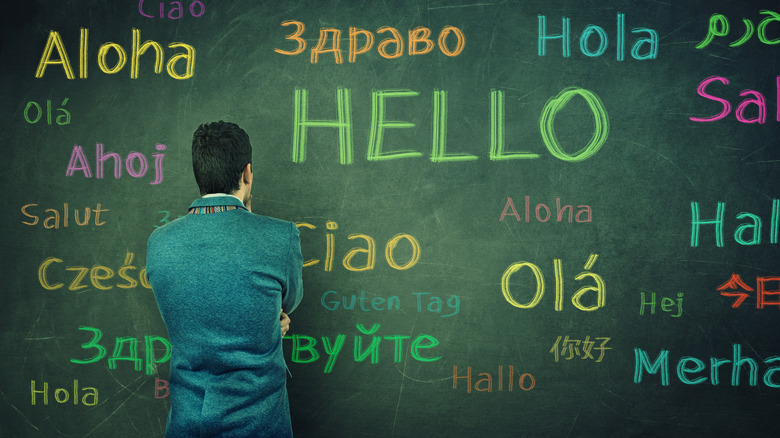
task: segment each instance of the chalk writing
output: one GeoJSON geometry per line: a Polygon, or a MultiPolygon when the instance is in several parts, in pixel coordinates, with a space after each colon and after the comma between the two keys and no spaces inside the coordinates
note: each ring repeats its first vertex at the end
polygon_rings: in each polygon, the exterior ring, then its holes
{"type": "MultiPolygon", "coordinates": [[[[547,16],[538,15],[538,56],[546,56],[546,43],[550,40],[561,39],[562,55],[565,59],[571,56],[570,38],[571,19],[567,17],[562,17],[562,34],[547,34],[547,16]]],[[[579,42],[580,51],[588,57],[599,57],[605,53],[609,44],[607,32],[602,27],[591,24],[583,29],[579,42]],[[595,49],[591,49],[591,41],[595,35],[598,45],[595,49]]],[[[632,58],[639,60],[653,60],[658,57],[659,37],[657,31],[649,28],[632,28],[631,34],[648,34],[643,38],[637,38],[634,42],[630,53],[632,58]],[[643,46],[647,46],[644,52],[642,52],[643,46]]],[[[618,12],[616,19],[616,61],[625,61],[626,32],[625,15],[618,12]]]]}
{"type": "MultiPolygon", "coordinates": [[[[555,216],[553,215],[550,207],[543,203],[538,203],[532,210],[531,206],[530,195],[524,196],[524,208],[523,212],[524,222],[529,223],[531,220],[531,212],[533,211],[535,219],[539,222],[548,222],[551,218],[555,217],[558,223],[564,221],[582,223],[587,223],[592,222],[592,210],[590,206],[586,205],[578,205],[576,215],[574,213],[574,207],[571,205],[561,205],[561,198],[555,198],[556,206],[555,216]]],[[[512,198],[508,197],[503,210],[499,218],[499,222],[502,222],[507,215],[515,218],[517,222],[522,222],[521,215],[518,211],[512,198]]]]}
{"type": "MultiPolygon", "coordinates": [[[[675,312],[670,315],[672,317],[679,317],[682,315],[683,309],[682,303],[684,294],[680,291],[676,296],[676,300],[669,297],[662,297],[660,301],[660,307],[662,312],[667,313],[675,312]]],[[[653,316],[656,312],[657,303],[656,293],[652,292],[647,298],[644,292],[640,292],[640,302],[639,315],[641,316],[645,315],[646,308],[649,308],[649,314],[653,316]]]]}
{"type": "MultiPolygon", "coordinates": [[[[65,388],[56,388],[53,393],[54,400],[59,404],[64,404],[71,400],[73,405],[79,405],[79,402],[86,406],[94,406],[98,404],[99,400],[99,391],[94,387],[80,387],[78,379],[74,379],[72,393],[65,388]]],[[[43,405],[49,405],[49,383],[44,381],[41,389],[37,389],[37,384],[35,380],[31,380],[31,405],[35,406],[38,400],[37,397],[41,395],[43,405]]]]}
{"type": "Polygon", "coordinates": [[[170,393],[169,382],[165,380],[155,377],[154,392],[154,399],[160,399],[169,397],[170,393]]]}
{"type": "MultiPolygon", "coordinates": [[[[118,361],[128,362],[132,364],[135,371],[145,370],[146,375],[151,375],[157,373],[157,366],[170,360],[172,353],[172,345],[166,338],[159,336],[146,335],[143,339],[145,354],[143,359],[138,355],[139,339],[132,337],[117,337],[115,341],[112,355],[108,358],[108,369],[116,369],[118,361]],[[155,353],[157,343],[162,346],[164,352],[160,358],[155,353]]],[[[77,329],[91,333],[91,339],[87,342],[82,344],[81,348],[88,350],[95,350],[94,355],[85,359],[70,358],[70,362],[77,364],[94,364],[107,357],[109,351],[99,343],[103,335],[101,329],[85,326],[81,326],[77,329]]]]}
{"type": "MultiPolygon", "coordinates": [[[[514,374],[514,366],[509,365],[505,380],[504,365],[499,365],[496,378],[497,384],[497,391],[503,391],[506,384],[507,392],[513,392],[515,381],[514,374]]],[[[453,365],[452,390],[458,390],[458,380],[465,379],[466,391],[470,395],[472,392],[472,366],[467,366],[465,375],[458,375],[458,369],[457,365],[453,365]]],[[[494,379],[491,373],[484,372],[477,375],[480,378],[473,383],[473,390],[480,392],[492,393],[493,389],[493,383],[494,379]]],[[[535,379],[533,375],[529,373],[522,373],[517,380],[517,386],[523,391],[531,391],[535,386],[535,379]]]]}
{"type": "MultiPolygon", "coordinates": [[[[172,1],[168,2],[170,6],[166,14],[166,3],[161,1],[159,4],[159,18],[166,18],[174,20],[181,19],[184,14],[184,10],[182,2],[178,1],[172,1]]],[[[200,0],[195,0],[190,3],[188,9],[191,16],[197,18],[205,14],[205,5],[200,0]]],[[[155,18],[155,16],[146,13],[144,6],[145,0],[139,0],[138,9],[139,14],[148,18],[155,18]]]]}
{"type": "MultiPolygon", "coordinates": [[[[101,143],[97,143],[95,157],[95,175],[98,180],[104,178],[104,165],[107,160],[112,159],[114,166],[114,178],[117,179],[121,178],[123,165],[122,157],[117,152],[104,152],[104,145],[101,143]]],[[[88,159],[86,156],[81,145],[74,145],[72,152],[66,171],[66,176],[72,176],[78,171],[82,171],[85,178],[92,178],[92,173],[88,159]]],[[[134,178],[140,178],[144,177],[149,169],[149,165],[148,160],[142,152],[130,151],[124,161],[124,167],[129,175],[134,178]]],[[[159,153],[151,154],[154,159],[154,173],[155,177],[149,184],[156,185],[162,183],[164,175],[163,166],[164,153],[159,153]]],[[[159,151],[163,151],[167,148],[165,144],[158,144],[154,147],[159,151]]]]}
{"type": "MultiPolygon", "coordinates": [[[[743,366],[747,366],[748,373],[748,381],[750,386],[758,386],[759,363],[751,357],[742,357],[742,344],[733,344],[733,351],[732,360],[711,356],[709,360],[710,367],[709,378],[705,375],[694,375],[707,370],[706,362],[694,357],[686,356],[680,358],[677,363],[676,374],[679,380],[686,385],[695,385],[709,381],[712,386],[718,386],[720,382],[720,367],[731,364],[731,376],[730,383],[732,387],[740,386],[743,366]]],[[[670,386],[669,357],[669,350],[661,349],[655,360],[651,362],[649,355],[645,350],[635,347],[635,362],[634,383],[642,383],[644,372],[651,374],[660,374],[661,385],[670,386]]],[[[780,371],[780,366],[770,366],[763,374],[763,384],[771,388],[780,388],[780,381],[776,382],[772,379],[775,372],[780,371]]],[[[780,363],[780,356],[772,356],[763,360],[764,364],[780,363]]]]}
{"type": "MultiPolygon", "coordinates": [[[[89,281],[94,288],[100,290],[111,290],[115,285],[103,283],[115,277],[115,271],[108,267],[100,265],[96,265],[89,268],[82,266],[69,266],[64,269],[73,273],[68,275],[73,277],[67,290],[76,291],[87,289],[87,285],[83,283],[88,275],[89,281]]],[[[116,273],[125,282],[116,284],[116,287],[123,289],[134,289],[140,284],[143,288],[151,290],[146,273],[146,266],[142,267],[137,275],[138,279],[134,273],[138,268],[133,265],[134,253],[127,251],[124,263],[116,273]]],[[[65,287],[63,282],[50,283],[49,270],[52,264],[62,264],[64,260],[54,257],[48,257],[38,266],[38,279],[41,286],[47,290],[56,290],[65,287]]]]}
{"type": "MultiPolygon", "coordinates": [[[[412,336],[404,335],[376,335],[381,325],[377,323],[368,328],[359,323],[355,325],[360,334],[354,336],[353,340],[354,344],[353,357],[355,362],[363,362],[370,358],[369,363],[378,364],[380,357],[380,346],[383,340],[393,342],[393,362],[400,363],[403,359],[404,341],[409,340],[409,351],[413,359],[423,362],[432,362],[440,360],[441,356],[430,357],[424,354],[423,350],[435,348],[440,343],[435,337],[425,334],[419,334],[412,340],[412,336]],[[364,348],[364,342],[369,344],[364,348]]],[[[305,364],[315,362],[320,358],[320,354],[316,347],[318,343],[316,338],[301,334],[285,335],[283,339],[292,340],[291,358],[292,362],[305,364]]],[[[323,372],[325,374],[331,373],[337,359],[345,344],[347,338],[346,334],[337,334],[334,340],[326,336],[321,336],[322,348],[328,357],[323,372]]]]}
{"type": "MultiPolygon", "coordinates": [[[[767,108],[766,100],[763,94],[754,90],[747,89],[742,91],[739,95],[745,98],[739,103],[735,112],[735,117],[739,122],[749,124],[766,124],[767,108]],[[751,107],[755,108],[755,115],[747,118],[746,113],[751,107]],[[746,98],[749,96],[753,98],[746,98]]],[[[716,81],[728,86],[729,82],[727,78],[719,76],[710,76],[702,81],[697,88],[697,93],[706,99],[715,101],[720,103],[723,108],[720,113],[714,115],[709,117],[689,117],[690,120],[696,122],[712,122],[723,119],[729,115],[732,107],[730,101],[710,94],[705,90],[710,84],[716,81]]],[[[780,122],[780,99],[777,101],[776,120],[780,122]]],[[[776,89],[780,94],[780,75],[775,78],[776,89]]]]}
{"type": "MultiPolygon", "coordinates": [[[[464,34],[459,28],[452,26],[444,26],[439,33],[436,44],[430,39],[431,31],[428,27],[418,27],[408,31],[408,55],[412,56],[428,54],[433,51],[437,44],[440,52],[447,56],[452,57],[458,56],[464,49],[466,40],[464,34]],[[454,46],[450,41],[454,38],[454,46]]],[[[332,53],[336,64],[343,64],[343,51],[341,47],[341,30],[334,28],[320,28],[317,45],[310,49],[310,62],[314,64],[318,63],[320,54],[332,53]]],[[[375,36],[371,31],[351,26],[348,31],[349,44],[348,55],[348,63],[355,63],[358,56],[369,52],[373,48],[375,36]]],[[[383,40],[377,45],[377,51],[382,58],[393,59],[403,56],[404,52],[405,42],[401,32],[392,27],[385,26],[377,29],[376,34],[388,33],[391,37],[383,40]]],[[[291,56],[299,55],[306,50],[307,43],[303,36],[306,28],[303,22],[291,20],[281,22],[282,27],[295,26],[296,30],[284,38],[295,43],[295,48],[291,50],[275,49],[276,53],[291,56]]]]}
{"type": "MultiPolygon", "coordinates": [[[[396,295],[387,297],[377,296],[367,297],[365,290],[357,294],[340,294],[336,291],[330,290],[323,294],[320,301],[322,306],[329,311],[335,311],[340,309],[349,311],[358,310],[365,312],[372,311],[401,310],[401,298],[396,295]]],[[[460,309],[460,296],[452,295],[446,300],[447,308],[445,312],[444,307],[445,301],[432,293],[426,292],[412,292],[418,313],[426,312],[437,314],[441,317],[450,317],[458,314],[460,309]]]]}
{"type": "Polygon", "coordinates": [[[729,280],[717,287],[716,291],[720,291],[720,295],[727,297],[731,297],[735,299],[731,306],[733,308],[739,308],[750,295],[748,292],[756,292],[756,309],[762,309],[767,305],[780,307],[780,276],[762,276],[756,278],[756,285],[755,289],[747,285],[738,274],[732,273],[729,280]],[[767,300],[774,297],[775,301],[767,300]]]}
{"type": "MultiPolygon", "coordinates": [[[[46,116],[47,124],[52,126],[52,108],[51,99],[46,99],[46,111],[43,111],[42,107],[35,101],[29,101],[26,105],[24,111],[24,117],[26,122],[30,124],[36,124],[42,117],[45,112],[46,116]]],[[[71,113],[63,108],[68,102],[69,98],[66,97],[62,100],[60,108],[57,108],[57,111],[63,113],[56,116],[56,123],[61,126],[71,124],[71,113]]]]}
{"type": "MultiPolygon", "coordinates": [[[[692,218],[691,221],[691,232],[690,247],[699,247],[699,237],[701,225],[714,225],[715,243],[717,247],[724,247],[725,202],[718,202],[714,219],[700,219],[699,203],[692,200],[691,205],[692,218]]],[[[759,245],[762,241],[762,221],[760,217],[754,214],[747,212],[742,212],[736,215],[736,219],[744,219],[748,221],[739,225],[734,232],[734,240],[741,245],[759,245]]],[[[778,244],[778,236],[780,229],[780,199],[773,199],[772,203],[770,224],[769,241],[772,244],[778,244]]]]}
{"type": "MultiPolygon", "coordinates": [[[[61,65],[67,79],[76,79],[66,48],[58,31],[51,30],[35,73],[35,78],[43,78],[48,66],[61,65]],[[56,48],[58,58],[52,59],[53,52],[56,48]]],[[[140,43],[140,30],[132,28],[132,46],[130,58],[130,79],[137,79],[139,75],[139,65],[140,57],[152,47],[155,54],[154,72],[159,75],[162,71],[164,56],[164,49],[160,43],[150,40],[140,43]]],[[[168,48],[179,48],[184,49],[185,53],[174,54],[167,60],[166,71],[171,78],[182,80],[194,77],[195,54],[195,48],[187,44],[179,42],[169,43],[168,48]],[[176,66],[179,61],[185,61],[185,73],[179,73],[176,66]]],[[[111,42],[107,42],[100,46],[97,56],[97,63],[100,70],[107,74],[114,74],[120,72],[125,66],[127,62],[127,53],[121,45],[111,42]],[[108,55],[113,52],[117,62],[112,66],[108,66],[108,55]]],[[[79,43],[79,78],[85,80],[88,76],[88,46],[89,30],[81,27],[79,43]]]]}
{"type": "Polygon", "coordinates": [[[607,350],[612,349],[605,346],[611,338],[605,337],[597,337],[591,341],[590,336],[586,336],[584,340],[575,339],[571,339],[567,336],[558,336],[549,353],[553,353],[557,363],[561,357],[566,360],[570,360],[576,357],[583,359],[591,359],[601,363],[607,350]],[[596,359],[592,353],[594,349],[600,354],[596,359]],[[599,341],[598,347],[595,345],[599,341]]]}
{"type": "MultiPolygon", "coordinates": [[[[407,270],[416,265],[420,258],[421,252],[419,241],[414,236],[404,233],[399,233],[389,239],[385,246],[385,262],[392,268],[398,270],[407,270]],[[396,258],[395,252],[397,245],[405,241],[405,245],[409,245],[408,258],[400,263],[396,258]]],[[[356,233],[348,235],[347,239],[352,240],[361,239],[367,247],[354,247],[345,254],[342,260],[343,267],[352,272],[373,270],[375,266],[376,254],[376,244],[374,238],[366,234],[356,233]],[[366,256],[365,264],[356,266],[352,260],[361,253],[366,256]]],[[[326,232],[326,246],[325,261],[323,265],[323,271],[332,271],[335,257],[336,243],[334,232],[340,226],[334,221],[326,221],[326,229],[331,232],[326,232]]],[[[298,229],[304,229],[315,230],[317,226],[304,222],[295,222],[298,229]]],[[[312,266],[319,263],[321,259],[310,259],[303,262],[304,267],[312,266]]]]}
{"type": "MultiPolygon", "coordinates": [[[[591,91],[577,87],[567,87],[556,96],[548,100],[544,106],[538,124],[542,140],[551,155],[560,160],[568,162],[580,162],[588,159],[597,153],[606,142],[609,132],[609,117],[599,97],[591,91]],[[583,98],[594,116],[594,130],[589,142],[575,153],[566,152],[556,137],[554,124],[557,114],[576,96],[583,98]]],[[[292,162],[305,163],[307,154],[307,134],[309,128],[333,128],[338,130],[339,163],[343,165],[354,163],[352,108],[350,89],[337,88],[335,96],[338,119],[312,119],[309,114],[307,89],[296,88],[294,92],[292,151],[292,162]]],[[[385,115],[387,102],[394,99],[418,97],[420,93],[410,90],[393,90],[374,90],[371,94],[371,117],[366,159],[370,161],[383,161],[407,158],[420,158],[424,153],[414,150],[385,151],[384,143],[386,130],[415,128],[415,123],[403,121],[387,120],[385,115]]],[[[479,159],[476,155],[461,153],[447,153],[447,92],[443,90],[433,90],[432,141],[430,161],[434,163],[473,161],[479,159]]],[[[505,136],[504,91],[492,90],[490,94],[490,126],[489,160],[500,161],[515,159],[538,159],[541,155],[526,151],[506,152],[505,136]]]]}
{"type": "MultiPolygon", "coordinates": [[[[170,222],[171,212],[169,211],[158,211],[155,213],[160,214],[163,216],[158,222],[162,224],[163,225],[154,225],[154,228],[158,228],[170,222]]],[[[185,216],[183,215],[178,215],[177,220],[185,216]]]]}
{"type": "MultiPolygon", "coordinates": [[[[745,32],[738,38],[729,43],[729,47],[739,47],[748,41],[755,33],[760,42],[767,45],[775,45],[780,43],[780,38],[769,39],[766,34],[766,29],[769,24],[776,21],[780,21],[780,14],[767,10],[761,10],[760,14],[767,15],[767,17],[761,20],[756,30],[752,20],[745,18],[742,19],[745,27],[745,32]]],[[[710,16],[708,26],[708,31],[706,37],[694,47],[697,49],[702,49],[708,46],[713,41],[715,37],[724,37],[730,34],[730,25],[728,19],[724,14],[716,13],[710,16]]]]}
{"type": "MultiPolygon", "coordinates": [[[[509,266],[505,271],[502,277],[501,284],[502,293],[507,302],[515,307],[522,309],[528,309],[536,307],[544,296],[545,288],[544,277],[540,268],[535,264],[528,262],[516,262],[509,266]],[[529,268],[533,274],[537,288],[535,294],[529,302],[524,304],[518,301],[510,290],[510,279],[523,268],[529,268]]],[[[574,277],[575,281],[580,281],[588,277],[595,281],[595,286],[583,286],[572,295],[571,302],[578,310],[589,312],[604,307],[606,303],[606,284],[599,274],[590,272],[598,258],[598,254],[591,254],[584,266],[584,271],[574,277]],[[582,303],[583,298],[589,292],[596,292],[596,302],[589,306],[582,303]]],[[[564,291],[564,283],[561,259],[553,259],[556,287],[554,309],[558,311],[563,311],[564,291]]]]}
{"type": "MultiPolygon", "coordinates": [[[[95,208],[84,207],[80,221],[80,214],[78,208],[73,209],[73,218],[77,226],[85,226],[89,224],[91,213],[94,213],[94,226],[103,226],[106,222],[101,220],[101,214],[111,210],[101,208],[101,203],[97,203],[95,208]]],[[[42,223],[42,226],[46,229],[59,229],[60,225],[60,214],[59,210],[52,208],[44,209],[44,213],[48,213],[42,223]]],[[[40,217],[35,213],[39,204],[31,203],[21,207],[21,213],[32,221],[28,222],[22,219],[21,223],[30,226],[35,226],[39,223],[40,217]]],[[[62,224],[63,228],[68,228],[69,224],[69,204],[64,202],[62,212],[62,224]]]]}

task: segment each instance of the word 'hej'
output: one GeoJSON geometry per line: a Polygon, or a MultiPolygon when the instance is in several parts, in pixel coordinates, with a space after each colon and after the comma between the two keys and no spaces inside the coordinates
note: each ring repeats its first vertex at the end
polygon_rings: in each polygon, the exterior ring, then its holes
{"type": "MultiPolygon", "coordinates": [[[[121,178],[123,166],[132,178],[143,178],[149,170],[149,161],[143,153],[135,151],[129,152],[124,160],[118,152],[105,152],[103,143],[96,143],[95,162],[95,178],[104,179],[104,166],[106,161],[113,160],[113,174],[115,179],[121,178]]],[[[89,160],[85,154],[81,145],[74,145],[66,171],[66,176],[72,176],[77,172],[81,172],[85,178],[92,178],[92,172],[89,160]]],[[[149,184],[156,185],[162,183],[164,174],[163,169],[164,152],[166,145],[158,143],[155,147],[160,153],[152,154],[154,165],[154,178],[149,184]]]]}
{"type": "MultiPolygon", "coordinates": [[[[701,219],[699,202],[691,202],[691,234],[690,247],[699,247],[699,238],[701,226],[714,226],[715,241],[716,247],[724,247],[724,231],[726,202],[718,202],[714,219],[701,219]]],[[[739,225],[734,232],[734,240],[741,245],[759,245],[762,241],[762,234],[763,224],[760,216],[747,212],[741,212],[735,216],[738,220],[748,220],[739,225]]],[[[778,244],[780,231],[780,199],[772,199],[769,239],[770,244],[778,244]]]]}
{"type": "MultiPolygon", "coordinates": [[[[538,124],[541,137],[550,154],[563,161],[580,162],[594,156],[606,142],[609,132],[609,117],[599,97],[591,91],[577,87],[567,87],[556,96],[547,101],[542,110],[538,124]],[[594,129],[587,144],[574,153],[566,152],[557,138],[554,125],[557,114],[567,105],[570,100],[578,96],[585,100],[594,117],[594,129]]],[[[293,163],[302,163],[306,161],[307,151],[307,133],[310,128],[329,128],[338,130],[339,163],[346,166],[354,162],[353,128],[350,90],[338,87],[335,94],[337,119],[315,119],[309,115],[308,90],[296,88],[294,92],[292,154],[293,163]]],[[[374,90],[371,94],[371,116],[366,157],[367,161],[382,161],[406,158],[420,158],[424,153],[414,150],[385,151],[384,138],[387,130],[415,128],[415,123],[387,119],[387,104],[394,99],[418,97],[420,93],[414,90],[374,90]]],[[[505,128],[505,92],[491,89],[489,103],[489,160],[494,161],[541,158],[539,154],[528,151],[506,151],[505,128]]],[[[471,154],[447,152],[447,106],[448,92],[443,90],[434,90],[432,105],[432,141],[430,161],[434,163],[474,161],[480,157],[471,154]]]]}
{"type": "MultiPolygon", "coordinates": [[[[35,73],[35,78],[42,78],[46,72],[48,66],[61,66],[68,79],[75,79],[75,74],[68,54],[59,32],[51,30],[35,73]],[[58,58],[51,59],[56,48],[58,58]]],[[[141,42],[140,30],[133,28],[130,58],[130,78],[135,79],[139,78],[140,59],[150,48],[154,54],[154,72],[159,75],[162,71],[165,51],[161,44],[152,40],[141,42]]],[[[194,69],[196,52],[194,47],[188,44],[180,42],[169,43],[168,48],[177,48],[184,49],[185,53],[176,53],[168,58],[166,65],[166,71],[170,77],[181,80],[188,79],[194,75],[194,69]],[[177,64],[180,60],[185,62],[184,72],[177,71],[177,64]]],[[[96,59],[99,69],[106,74],[114,74],[120,72],[125,66],[127,62],[127,51],[120,45],[113,42],[106,42],[99,47],[96,59]],[[116,59],[114,65],[108,65],[108,56],[113,52],[116,59]]],[[[80,79],[88,78],[89,30],[81,27],[79,42],[78,74],[80,79]]]]}

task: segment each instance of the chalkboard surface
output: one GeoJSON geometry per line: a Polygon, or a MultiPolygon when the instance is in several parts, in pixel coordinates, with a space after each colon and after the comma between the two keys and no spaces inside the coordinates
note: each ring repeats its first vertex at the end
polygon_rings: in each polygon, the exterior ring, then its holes
{"type": "Polygon", "coordinates": [[[780,431],[774,412],[780,407],[780,281],[779,246],[780,7],[776,2],[542,1],[229,2],[225,1],[20,1],[3,6],[0,57],[3,169],[1,330],[3,335],[0,407],[4,437],[164,437],[169,343],[144,271],[146,239],[154,229],[178,218],[198,195],[190,163],[190,138],[198,124],[219,119],[237,123],[248,132],[254,147],[254,212],[297,222],[303,239],[305,296],[284,341],[294,431],[299,437],[568,436],[776,436],[780,431]]]}

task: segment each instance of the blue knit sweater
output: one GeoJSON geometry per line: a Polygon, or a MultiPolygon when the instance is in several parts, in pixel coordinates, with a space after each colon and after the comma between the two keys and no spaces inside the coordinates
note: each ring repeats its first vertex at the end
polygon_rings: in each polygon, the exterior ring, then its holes
{"type": "Polygon", "coordinates": [[[302,258],[298,231],[295,224],[250,213],[237,198],[229,196],[195,199],[188,215],[155,230],[148,239],[147,258],[147,274],[173,346],[169,381],[171,404],[166,433],[168,437],[225,437],[292,436],[285,372],[286,368],[281,346],[280,310],[291,313],[302,299],[302,258]]]}

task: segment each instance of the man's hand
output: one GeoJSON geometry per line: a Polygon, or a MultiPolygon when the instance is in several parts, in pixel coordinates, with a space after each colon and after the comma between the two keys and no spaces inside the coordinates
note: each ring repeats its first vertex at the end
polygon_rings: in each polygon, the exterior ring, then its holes
{"type": "Polygon", "coordinates": [[[280,316],[280,320],[281,332],[282,336],[286,336],[285,335],[288,331],[289,330],[291,321],[288,315],[283,311],[281,311],[280,316]]]}

